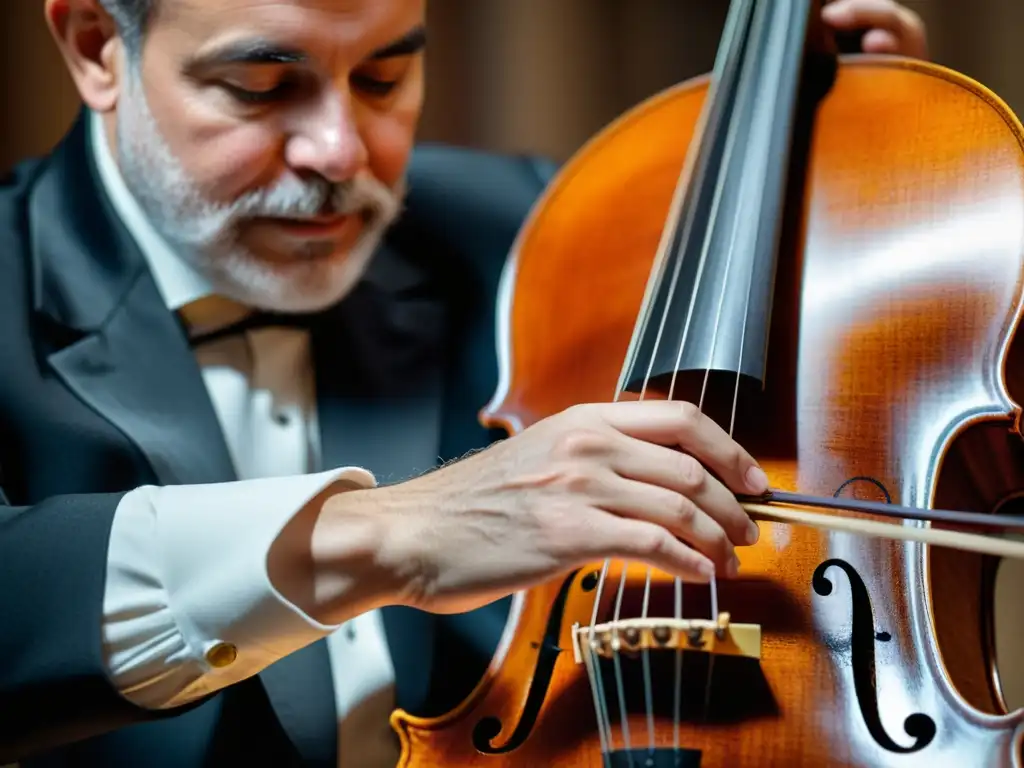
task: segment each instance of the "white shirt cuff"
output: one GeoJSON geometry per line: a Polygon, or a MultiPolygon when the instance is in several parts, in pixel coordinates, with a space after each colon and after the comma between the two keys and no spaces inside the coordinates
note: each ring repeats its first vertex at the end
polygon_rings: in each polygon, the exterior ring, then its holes
{"type": "Polygon", "coordinates": [[[183,705],[253,675],[283,657],[331,633],[336,627],[317,623],[282,596],[270,582],[267,571],[267,553],[285,525],[329,484],[348,481],[355,489],[375,486],[371,473],[354,467],[309,475],[269,478],[199,486],[143,487],[126,494],[116,512],[110,539],[104,609],[103,648],[111,680],[121,693],[139,706],[156,709],[183,705]]]}

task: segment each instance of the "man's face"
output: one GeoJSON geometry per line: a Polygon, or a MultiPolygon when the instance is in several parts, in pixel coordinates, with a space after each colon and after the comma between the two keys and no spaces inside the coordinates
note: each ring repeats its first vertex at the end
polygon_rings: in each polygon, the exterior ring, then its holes
{"type": "Polygon", "coordinates": [[[143,45],[138,78],[130,71],[116,106],[117,158],[127,184],[160,233],[227,296],[255,306],[282,311],[312,311],[336,302],[358,279],[383,232],[400,210],[406,167],[423,101],[423,0],[161,0],[143,45]]]}

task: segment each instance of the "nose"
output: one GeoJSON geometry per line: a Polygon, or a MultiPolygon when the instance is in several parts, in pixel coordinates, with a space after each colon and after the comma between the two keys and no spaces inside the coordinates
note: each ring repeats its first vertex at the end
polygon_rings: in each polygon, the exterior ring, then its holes
{"type": "Polygon", "coordinates": [[[286,161],[291,168],[299,172],[313,172],[335,183],[346,181],[356,176],[368,164],[368,154],[346,93],[331,92],[310,109],[299,116],[286,144],[286,161]]]}

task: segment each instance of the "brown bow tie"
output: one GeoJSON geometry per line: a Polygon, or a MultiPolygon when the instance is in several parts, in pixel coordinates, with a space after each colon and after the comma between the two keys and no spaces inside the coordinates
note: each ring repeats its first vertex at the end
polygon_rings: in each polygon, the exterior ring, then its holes
{"type": "Polygon", "coordinates": [[[194,347],[247,331],[265,327],[284,327],[309,328],[310,316],[257,311],[218,296],[210,296],[190,303],[178,311],[178,315],[186,331],[190,344],[194,347]]]}

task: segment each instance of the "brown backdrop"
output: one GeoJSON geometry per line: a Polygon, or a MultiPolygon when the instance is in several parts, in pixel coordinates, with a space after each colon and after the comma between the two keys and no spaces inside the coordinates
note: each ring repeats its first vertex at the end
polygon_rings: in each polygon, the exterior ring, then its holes
{"type": "MultiPolygon", "coordinates": [[[[710,69],[728,2],[724,0],[430,0],[429,97],[421,134],[423,138],[496,149],[543,152],[562,159],[618,113],[665,86],[710,69]]],[[[45,152],[57,140],[77,111],[77,98],[41,20],[42,0],[5,0],[0,76],[6,109],[0,130],[0,170],[26,155],[45,152]]],[[[934,59],[982,81],[1024,115],[1024,51],[1017,38],[1024,33],[1024,3],[1019,0],[904,0],[928,21],[934,59]]]]}

